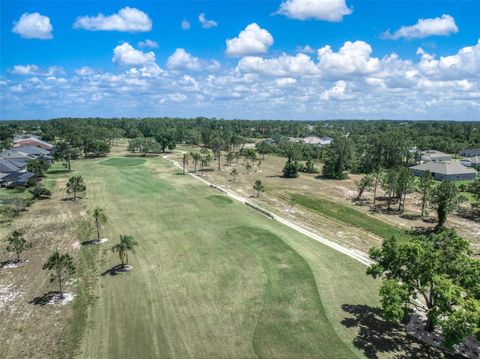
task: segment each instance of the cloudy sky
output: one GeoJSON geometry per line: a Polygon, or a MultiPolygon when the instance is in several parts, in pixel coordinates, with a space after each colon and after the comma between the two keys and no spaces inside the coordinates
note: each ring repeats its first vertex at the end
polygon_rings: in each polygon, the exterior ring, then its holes
{"type": "Polygon", "coordinates": [[[56,117],[121,117],[170,116],[263,119],[335,119],[339,118],[465,120],[480,120],[480,1],[407,0],[403,1],[348,0],[210,1],[43,1],[1,0],[0,119],[42,119],[56,117]]]}

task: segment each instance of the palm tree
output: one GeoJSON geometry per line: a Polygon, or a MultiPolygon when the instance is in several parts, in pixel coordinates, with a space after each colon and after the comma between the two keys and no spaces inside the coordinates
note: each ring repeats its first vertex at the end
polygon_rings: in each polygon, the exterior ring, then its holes
{"type": "Polygon", "coordinates": [[[185,174],[185,170],[187,165],[188,165],[189,161],[189,156],[186,152],[185,154],[184,152],[182,161],[183,167],[183,174],[185,174]]]}
{"type": "Polygon", "coordinates": [[[200,153],[196,152],[190,152],[190,156],[192,159],[194,163],[195,175],[197,172],[197,165],[202,159],[202,155],[200,153]]]}
{"type": "Polygon", "coordinates": [[[96,207],[93,212],[93,217],[95,221],[96,230],[97,234],[97,242],[100,242],[100,228],[101,226],[106,224],[107,223],[108,219],[103,208],[97,207],[96,207]]]}
{"type": "Polygon", "coordinates": [[[236,181],[238,174],[238,173],[237,169],[234,168],[231,173],[231,174],[233,177],[234,181],[236,181]]]}
{"type": "Polygon", "coordinates": [[[130,251],[134,252],[134,247],[138,245],[138,243],[132,236],[128,235],[120,235],[120,243],[117,244],[112,247],[112,251],[119,254],[119,257],[121,261],[122,267],[123,269],[127,264],[128,266],[128,251],[130,251]]]}

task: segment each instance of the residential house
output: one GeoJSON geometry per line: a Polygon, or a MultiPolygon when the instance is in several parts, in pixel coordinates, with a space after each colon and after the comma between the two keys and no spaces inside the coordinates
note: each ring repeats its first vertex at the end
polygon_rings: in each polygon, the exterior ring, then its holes
{"type": "Polygon", "coordinates": [[[421,161],[426,162],[446,161],[450,161],[452,158],[451,156],[445,153],[439,151],[433,150],[422,151],[421,161]]]}
{"type": "Polygon", "coordinates": [[[16,174],[26,173],[26,162],[12,160],[0,159],[0,187],[6,187],[14,176],[16,174]]]}
{"type": "Polygon", "coordinates": [[[474,157],[466,158],[461,160],[460,162],[464,165],[468,167],[472,167],[475,168],[480,169],[480,156],[476,156],[474,157]]]}
{"type": "Polygon", "coordinates": [[[473,157],[480,156],[480,148],[474,148],[472,149],[467,149],[460,151],[460,153],[459,154],[464,157],[473,157]]]}
{"type": "Polygon", "coordinates": [[[319,146],[323,146],[331,144],[332,140],[334,139],[327,136],[320,137],[314,136],[307,136],[309,137],[301,138],[289,137],[289,141],[292,142],[302,142],[306,144],[309,144],[319,146]]]}
{"type": "Polygon", "coordinates": [[[33,146],[42,148],[46,150],[52,150],[53,146],[53,145],[47,142],[43,141],[35,136],[29,136],[31,137],[24,138],[20,138],[14,139],[13,144],[14,142],[14,147],[27,146],[33,146]]]}
{"type": "Polygon", "coordinates": [[[426,171],[430,171],[432,174],[434,179],[439,180],[449,180],[453,181],[462,180],[472,180],[476,178],[477,172],[475,169],[467,167],[457,161],[432,161],[411,167],[413,173],[417,176],[422,176],[426,171]]]}

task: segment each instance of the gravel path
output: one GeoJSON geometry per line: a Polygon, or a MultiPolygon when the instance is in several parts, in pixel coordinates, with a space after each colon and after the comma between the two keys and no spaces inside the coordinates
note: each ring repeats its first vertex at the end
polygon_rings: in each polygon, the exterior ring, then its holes
{"type": "MultiPolygon", "coordinates": [[[[358,261],[367,266],[371,265],[372,261],[369,259],[368,254],[357,250],[345,247],[335,242],[329,240],[320,235],[316,234],[285,218],[271,212],[255,203],[255,207],[259,207],[262,211],[266,212],[275,220],[325,245],[358,261]]],[[[247,198],[237,193],[223,187],[214,184],[192,173],[185,173],[209,186],[214,186],[218,188],[229,197],[244,204],[250,203],[247,198]]],[[[183,170],[182,166],[178,161],[168,158],[175,154],[171,154],[167,155],[164,155],[163,158],[173,163],[174,166],[183,170]]],[[[183,154],[187,152],[177,150],[176,153],[183,154]]]]}

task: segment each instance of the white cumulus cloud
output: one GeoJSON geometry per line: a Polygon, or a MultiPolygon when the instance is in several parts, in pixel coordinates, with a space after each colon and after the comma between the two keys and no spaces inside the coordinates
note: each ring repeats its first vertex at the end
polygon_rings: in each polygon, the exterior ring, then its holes
{"type": "Polygon", "coordinates": [[[26,39],[39,39],[46,40],[54,38],[52,34],[53,29],[49,17],[44,16],[37,12],[34,13],[24,13],[17,22],[14,22],[14,26],[12,29],[13,32],[18,34],[22,37],[26,39]]]}
{"type": "Polygon", "coordinates": [[[101,13],[96,16],[83,16],[77,18],[74,24],[74,28],[95,31],[111,31],[134,32],[146,32],[151,31],[152,26],[152,22],[148,15],[142,11],[135,8],[125,7],[118,11],[118,13],[107,16],[101,13]]]}
{"type": "Polygon", "coordinates": [[[42,69],[38,66],[34,64],[29,65],[15,65],[9,72],[15,75],[31,76],[35,75],[36,76],[46,76],[61,75],[65,74],[65,70],[61,67],[57,66],[51,66],[46,69],[42,69]]]}
{"type": "Polygon", "coordinates": [[[206,61],[194,56],[187,52],[182,48],[177,48],[173,54],[168,58],[167,63],[167,68],[173,70],[186,70],[197,71],[210,70],[210,71],[218,69],[221,65],[216,61],[206,61]]]}
{"type": "Polygon", "coordinates": [[[318,74],[318,69],[310,57],[302,53],[300,53],[295,56],[284,54],[276,58],[265,59],[257,56],[251,56],[243,57],[239,62],[237,66],[239,70],[246,73],[251,72],[269,76],[297,76],[318,74]]]}
{"type": "Polygon", "coordinates": [[[302,20],[313,19],[334,22],[338,22],[342,20],[344,16],[351,14],[353,10],[347,6],[345,0],[287,0],[281,3],[278,13],[293,19],[302,20]]]}
{"type": "Polygon", "coordinates": [[[147,48],[145,47],[152,48],[157,48],[159,47],[158,43],[152,40],[146,39],[145,41],[141,41],[137,43],[138,47],[143,48],[147,48]]]}
{"type": "Polygon", "coordinates": [[[217,22],[215,21],[206,19],[206,17],[204,13],[201,13],[198,18],[199,21],[202,27],[203,28],[207,29],[218,26],[217,22]]]}
{"type": "Polygon", "coordinates": [[[407,38],[405,39],[423,38],[431,36],[446,36],[458,32],[458,28],[453,17],[445,14],[440,17],[425,19],[419,19],[415,25],[408,26],[404,26],[391,34],[389,30],[382,34],[384,38],[394,39],[407,38]]]}
{"type": "Polygon", "coordinates": [[[318,50],[318,66],[322,73],[328,76],[338,76],[366,74],[374,72],[378,70],[379,62],[379,58],[371,57],[372,49],[368,43],[361,41],[357,41],[353,42],[347,41],[339,50],[338,52],[334,52],[329,45],[323,47],[318,50]]]}
{"type": "Polygon", "coordinates": [[[131,65],[133,66],[142,65],[155,62],[155,55],[152,51],[148,52],[144,52],[136,49],[132,47],[129,43],[126,42],[122,44],[115,47],[114,51],[114,55],[112,61],[120,65],[131,65]]]}
{"type": "Polygon", "coordinates": [[[226,53],[231,56],[242,56],[249,55],[266,53],[271,45],[273,44],[274,40],[271,34],[266,30],[261,28],[256,23],[252,23],[239,33],[238,37],[226,40],[226,53]]]}

